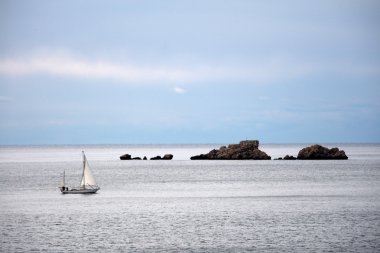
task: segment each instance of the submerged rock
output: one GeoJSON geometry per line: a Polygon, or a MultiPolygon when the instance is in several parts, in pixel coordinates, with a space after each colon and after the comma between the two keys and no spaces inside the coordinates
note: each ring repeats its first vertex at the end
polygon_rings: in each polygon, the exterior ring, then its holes
{"type": "Polygon", "coordinates": [[[344,151],[337,148],[334,148],[330,149],[317,144],[309,147],[304,148],[300,150],[298,154],[297,159],[304,160],[316,160],[335,159],[348,159],[348,158],[344,151]]]}
{"type": "Polygon", "coordinates": [[[242,141],[238,144],[232,144],[227,146],[222,146],[219,150],[213,149],[209,153],[205,154],[201,154],[190,158],[192,160],[269,160],[272,158],[264,152],[258,149],[259,144],[259,140],[245,140],[247,141],[242,141]]]}

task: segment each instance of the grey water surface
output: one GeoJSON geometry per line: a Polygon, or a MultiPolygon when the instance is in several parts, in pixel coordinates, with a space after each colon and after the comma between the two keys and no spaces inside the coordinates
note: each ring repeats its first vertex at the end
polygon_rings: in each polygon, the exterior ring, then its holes
{"type": "MultiPolygon", "coordinates": [[[[55,146],[0,146],[0,252],[211,252],[380,252],[380,144],[336,144],[347,152],[349,160],[331,161],[190,161],[189,156],[207,152],[219,145],[141,145],[55,146]],[[81,150],[85,150],[92,172],[101,188],[97,195],[64,195],[59,192],[58,186],[64,169],[68,184],[74,186],[79,184],[82,164],[81,150]],[[117,158],[124,153],[150,157],[172,152],[175,159],[171,161],[121,161],[117,158]]],[[[259,147],[274,158],[288,154],[297,156],[297,151],[306,145],[267,144],[259,147]]]]}

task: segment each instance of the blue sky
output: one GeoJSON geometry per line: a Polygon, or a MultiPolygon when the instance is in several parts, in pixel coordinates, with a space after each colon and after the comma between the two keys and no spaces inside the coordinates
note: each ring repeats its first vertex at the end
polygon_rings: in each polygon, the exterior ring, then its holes
{"type": "Polygon", "coordinates": [[[370,1],[177,1],[6,1],[0,1],[0,144],[39,144],[164,143],[234,143],[244,139],[258,139],[264,143],[380,142],[380,1],[370,1]]]}

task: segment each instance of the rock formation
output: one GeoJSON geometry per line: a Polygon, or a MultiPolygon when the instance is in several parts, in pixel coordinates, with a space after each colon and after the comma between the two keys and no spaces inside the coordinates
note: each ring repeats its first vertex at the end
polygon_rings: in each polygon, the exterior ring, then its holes
{"type": "Polygon", "coordinates": [[[151,160],[172,160],[173,156],[172,154],[165,154],[163,157],[159,156],[153,157],[149,159],[151,160]]]}
{"type": "MultiPolygon", "coordinates": [[[[125,154],[121,156],[120,155],[120,160],[141,160],[147,160],[147,157],[145,156],[141,159],[141,157],[133,157],[129,154],[125,154]]],[[[151,160],[171,160],[173,159],[173,155],[171,154],[165,154],[163,157],[159,156],[153,157],[149,159],[151,160]]]]}
{"type": "Polygon", "coordinates": [[[165,160],[172,160],[173,156],[172,154],[165,154],[162,159],[165,160]]]}
{"type": "Polygon", "coordinates": [[[202,154],[189,158],[192,160],[269,160],[272,158],[264,152],[258,149],[259,144],[259,140],[245,140],[247,141],[242,141],[238,144],[234,144],[228,145],[228,147],[224,146],[220,147],[218,151],[215,149],[206,154],[202,154]]]}
{"type": "Polygon", "coordinates": [[[348,159],[348,158],[343,150],[340,150],[337,148],[328,149],[328,148],[316,144],[309,147],[304,148],[300,150],[298,154],[297,159],[304,160],[315,160],[334,159],[348,159]]]}
{"type": "Polygon", "coordinates": [[[132,160],[132,159],[131,155],[127,154],[123,154],[125,155],[120,156],[120,160],[132,160]]]}
{"type": "Polygon", "coordinates": [[[291,156],[287,155],[282,159],[285,160],[296,160],[297,158],[291,155],[289,155],[291,156]]]}

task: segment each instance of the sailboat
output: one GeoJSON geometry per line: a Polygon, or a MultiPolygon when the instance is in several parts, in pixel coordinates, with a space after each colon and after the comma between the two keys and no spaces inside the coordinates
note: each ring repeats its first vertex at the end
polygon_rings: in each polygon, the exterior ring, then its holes
{"type": "Polygon", "coordinates": [[[70,188],[66,186],[65,177],[65,170],[63,173],[63,177],[59,188],[62,193],[65,194],[81,194],[96,193],[100,188],[97,184],[90,170],[90,169],[86,156],[85,157],[84,151],[82,151],[83,157],[83,169],[81,181],[79,187],[76,187],[70,188]]]}

